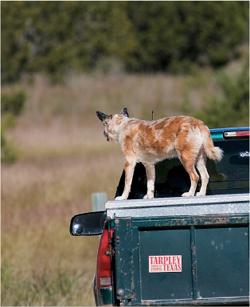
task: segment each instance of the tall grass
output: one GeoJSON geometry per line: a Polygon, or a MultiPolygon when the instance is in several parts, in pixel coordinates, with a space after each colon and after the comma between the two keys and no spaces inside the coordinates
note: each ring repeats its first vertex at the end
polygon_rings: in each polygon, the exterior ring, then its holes
{"type": "Polygon", "coordinates": [[[114,169],[113,163],[118,166],[122,160],[111,153],[107,160],[101,153],[92,156],[72,157],[45,158],[41,160],[36,156],[34,160],[24,157],[14,165],[2,165],[2,305],[6,306],[41,305],[48,306],[61,305],[66,306],[81,305],[94,306],[91,283],[95,271],[98,237],[86,238],[77,238],[69,236],[69,223],[72,216],[78,213],[91,211],[90,197],[92,192],[101,191],[107,191],[111,199],[123,165],[114,169]],[[111,185],[105,186],[108,181],[111,185]]]}
{"type": "MultiPolygon", "coordinates": [[[[2,165],[2,293],[2,306],[85,306],[94,305],[91,282],[95,271],[98,237],[73,237],[69,235],[69,225],[71,217],[78,213],[91,211],[91,192],[106,191],[109,199],[113,199],[123,167],[122,155],[117,145],[108,143],[103,136],[103,128],[94,111],[98,110],[110,114],[118,111],[127,106],[130,116],[150,120],[153,109],[155,118],[180,114],[184,111],[186,91],[197,109],[204,104],[203,96],[215,91],[208,72],[202,78],[186,77],[172,77],[161,74],[150,76],[137,75],[103,76],[71,76],[64,85],[51,85],[41,76],[37,76],[32,83],[24,81],[16,86],[25,90],[28,97],[25,111],[17,121],[16,126],[6,132],[6,137],[14,139],[21,155],[16,163],[2,165]]],[[[13,87],[2,87],[5,92],[11,91],[13,87]]],[[[186,110],[191,116],[192,110],[186,110]]]]}
{"type": "Polygon", "coordinates": [[[52,306],[59,305],[63,306],[84,305],[94,305],[91,290],[91,282],[95,268],[95,264],[92,260],[96,257],[97,238],[82,240],[70,240],[64,224],[61,224],[56,221],[50,224],[48,220],[46,225],[41,223],[33,223],[32,229],[26,230],[22,229],[20,233],[11,234],[4,237],[2,245],[2,306],[52,306]]]}
{"type": "Polygon", "coordinates": [[[113,198],[118,180],[122,170],[122,159],[118,147],[107,143],[103,137],[101,123],[98,127],[72,123],[67,117],[53,118],[49,123],[45,120],[37,124],[33,122],[28,122],[29,115],[24,114],[16,127],[9,131],[9,135],[15,139],[21,153],[20,159],[14,164],[2,164],[2,306],[53,306],[57,305],[66,306],[94,306],[94,299],[92,291],[92,280],[95,272],[98,237],[84,238],[76,238],[69,235],[69,225],[71,217],[78,213],[91,211],[91,192],[107,191],[109,199],[113,198]]]}
{"type": "Polygon", "coordinates": [[[84,75],[67,77],[64,85],[51,85],[45,78],[40,75],[35,77],[32,84],[24,82],[23,86],[27,91],[29,98],[27,102],[29,111],[25,114],[34,120],[49,119],[54,116],[63,115],[71,116],[76,120],[80,120],[79,114],[85,122],[89,116],[92,120],[96,110],[100,110],[109,114],[120,111],[123,107],[127,107],[132,117],[136,117],[151,120],[151,111],[154,111],[156,118],[170,116],[180,113],[179,108],[183,102],[184,94],[188,89],[193,103],[198,107],[204,103],[203,94],[214,91],[213,83],[211,79],[211,72],[208,71],[197,76],[170,76],[159,73],[155,75],[102,75],[88,76],[84,75]]]}

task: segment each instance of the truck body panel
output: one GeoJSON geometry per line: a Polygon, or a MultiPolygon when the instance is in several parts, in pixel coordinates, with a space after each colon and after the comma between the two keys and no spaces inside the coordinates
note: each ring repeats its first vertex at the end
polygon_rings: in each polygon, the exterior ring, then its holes
{"type": "Polygon", "coordinates": [[[249,266],[249,194],[240,194],[238,195],[197,197],[188,199],[176,198],[145,200],[111,201],[106,204],[107,216],[115,220],[114,236],[115,258],[117,299],[125,305],[208,305],[233,304],[248,304],[249,266]]]}

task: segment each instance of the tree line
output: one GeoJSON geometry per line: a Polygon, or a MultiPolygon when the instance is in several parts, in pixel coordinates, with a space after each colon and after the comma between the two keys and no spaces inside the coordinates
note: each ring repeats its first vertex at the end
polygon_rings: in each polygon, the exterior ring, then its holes
{"type": "Polygon", "coordinates": [[[126,1],[29,1],[1,1],[1,20],[2,54],[1,61],[2,83],[9,83],[17,81],[22,75],[39,72],[45,73],[56,80],[66,73],[72,72],[87,72],[100,67],[106,71],[118,69],[130,72],[148,72],[163,71],[175,73],[189,72],[195,66],[211,66],[217,68],[222,66],[235,57],[239,56],[239,47],[248,40],[249,1],[126,1]]]}

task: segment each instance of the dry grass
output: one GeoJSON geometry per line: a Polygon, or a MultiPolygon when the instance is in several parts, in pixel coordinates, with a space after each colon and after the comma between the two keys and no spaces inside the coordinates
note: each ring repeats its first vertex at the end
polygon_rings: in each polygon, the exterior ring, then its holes
{"type": "Polygon", "coordinates": [[[162,74],[150,75],[126,75],[104,76],[72,76],[66,80],[65,85],[52,85],[40,75],[36,76],[32,84],[24,83],[22,85],[28,93],[29,99],[27,103],[28,109],[25,116],[31,121],[49,120],[56,115],[66,114],[72,117],[77,123],[80,119],[79,114],[83,121],[88,121],[89,116],[92,121],[96,110],[100,110],[109,114],[119,111],[124,107],[127,107],[132,117],[136,117],[144,119],[151,119],[151,111],[154,110],[155,118],[159,118],[179,114],[181,104],[183,103],[186,92],[189,94],[193,104],[198,107],[204,105],[204,96],[214,91],[214,85],[211,77],[212,71],[203,71],[194,76],[170,76],[162,74]]]}
{"type": "MultiPolygon", "coordinates": [[[[69,235],[69,225],[71,217],[78,213],[91,211],[91,193],[106,191],[109,199],[113,199],[123,165],[122,157],[118,145],[107,143],[102,134],[103,129],[95,114],[96,109],[110,114],[119,111],[126,106],[131,116],[150,120],[153,109],[155,119],[180,113],[179,109],[185,99],[185,92],[189,87],[189,93],[198,107],[204,103],[203,94],[212,91],[212,85],[206,82],[207,75],[197,83],[190,77],[171,77],[160,74],[154,76],[120,76],[92,77],[80,76],[72,78],[64,85],[50,85],[42,76],[37,76],[33,84],[23,83],[16,86],[25,88],[29,98],[25,112],[18,120],[17,126],[8,132],[7,137],[15,140],[20,152],[20,158],[15,164],[2,166],[2,306],[56,306],[89,306],[94,305],[91,282],[95,271],[98,237],[75,238],[69,235]]],[[[11,91],[11,87],[4,87],[3,91],[11,91]]]]}
{"type": "Polygon", "coordinates": [[[71,217],[78,213],[91,211],[91,192],[107,191],[109,199],[113,198],[118,180],[122,170],[122,158],[118,147],[107,143],[102,136],[102,127],[74,126],[64,118],[57,118],[49,124],[43,123],[35,125],[22,124],[22,120],[16,128],[9,132],[9,136],[15,137],[20,149],[21,157],[17,163],[10,165],[2,165],[2,306],[8,306],[39,305],[48,306],[60,305],[64,306],[83,305],[90,306],[94,305],[94,301],[91,284],[95,270],[98,241],[98,237],[84,238],[76,238],[69,235],[69,225],[71,217]]]}

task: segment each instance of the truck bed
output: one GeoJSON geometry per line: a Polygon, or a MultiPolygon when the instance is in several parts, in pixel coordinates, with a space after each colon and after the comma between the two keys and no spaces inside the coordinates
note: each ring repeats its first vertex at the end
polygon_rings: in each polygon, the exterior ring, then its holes
{"type": "Polygon", "coordinates": [[[248,305],[249,293],[249,194],[239,194],[235,195],[220,195],[184,198],[180,197],[145,200],[110,201],[106,203],[107,216],[114,220],[115,274],[115,293],[118,304],[123,305],[145,306],[160,305],[248,305]]]}

